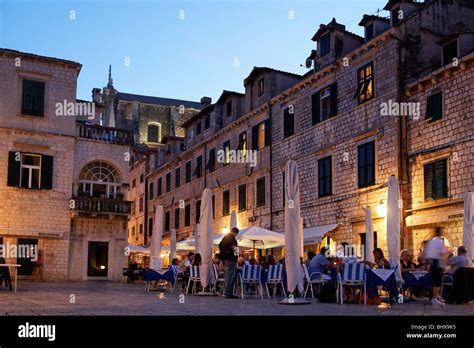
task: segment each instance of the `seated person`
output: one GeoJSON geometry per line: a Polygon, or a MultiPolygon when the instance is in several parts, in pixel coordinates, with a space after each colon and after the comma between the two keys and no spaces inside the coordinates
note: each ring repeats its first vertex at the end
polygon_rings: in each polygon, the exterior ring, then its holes
{"type": "Polygon", "coordinates": [[[375,248],[373,252],[375,262],[365,261],[363,262],[366,264],[371,268],[380,269],[391,269],[390,264],[386,258],[384,256],[382,249],[378,248],[375,248]]]}
{"type": "Polygon", "coordinates": [[[202,262],[202,258],[200,254],[198,253],[197,252],[194,256],[193,264],[191,265],[196,266],[200,266],[202,262]]]}
{"type": "Polygon", "coordinates": [[[273,257],[273,255],[268,255],[267,258],[267,262],[269,266],[271,265],[275,265],[276,263],[273,257]]]}
{"type": "Polygon", "coordinates": [[[308,271],[311,276],[311,273],[318,272],[323,274],[327,274],[328,269],[332,267],[330,262],[327,258],[326,255],[329,249],[326,247],[324,247],[320,249],[320,253],[315,256],[311,259],[308,271]]]}
{"type": "MultiPolygon", "coordinates": [[[[412,257],[410,251],[406,249],[405,249],[401,251],[400,266],[401,274],[403,279],[405,279],[406,274],[411,271],[415,271],[417,269],[417,265],[411,261],[412,257]]],[[[414,296],[414,290],[411,286],[406,289],[406,296],[410,299],[414,299],[413,294],[414,296]]]]}
{"type": "Polygon", "coordinates": [[[179,267],[179,272],[189,272],[189,267],[191,266],[194,259],[194,253],[190,251],[180,264],[179,267]]]}
{"type": "Polygon", "coordinates": [[[470,261],[468,257],[467,256],[467,250],[464,246],[460,246],[458,249],[458,255],[456,256],[451,257],[448,262],[449,269],[448,269],[447,273],[454,274],[456,270],[462,267],[465,267],[470,265],[470,261]]]}

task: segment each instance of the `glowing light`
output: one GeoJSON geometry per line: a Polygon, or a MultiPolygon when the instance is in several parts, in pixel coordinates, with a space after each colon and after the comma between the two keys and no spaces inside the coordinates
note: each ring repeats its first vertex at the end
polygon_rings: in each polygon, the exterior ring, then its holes
{"type": "Polygon", "coordinates": [[[229,233],[229,228],[228,227],[224,227],[222,230],[222,234],[226,234],[229,233]]]}
{"type": "Polygon", "coordinates": [[[386,204],[384,204],[382,200],[381,200],[379,204],[376,207],[377,214],[380,218],[381,217],[385,218],[387,214],[387,208],[386,204]]]}
{"type": "Polygon", "coordinates": [[[100,268],[102,270],[104,270],[106,267],[107,266],[101,265],[100,268]]]}

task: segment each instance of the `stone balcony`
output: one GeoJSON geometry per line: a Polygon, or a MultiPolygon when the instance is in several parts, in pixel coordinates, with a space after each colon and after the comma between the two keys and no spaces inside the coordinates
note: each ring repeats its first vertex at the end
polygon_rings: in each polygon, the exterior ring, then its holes
{"type": "Polygon", "coordinates": [[[83,214],[87,214],[93,217],[97,217],[101,215],[115,216],[122,216],[126,217],[131,214],[132,201],[125,201],[121,199],[98,198],[94,197],[71,197],[70,210],[73,215],[83,214]]]}
{"type": "Polygon", "coordinates": [[[83,123],[84,122],[76,122],[76,137],[82,138],[105,142],[107,143],[121,145],[128,145],[132,144],[132,135],[130,131],[124,129],[105,127],[99,125],[83,123]]]}

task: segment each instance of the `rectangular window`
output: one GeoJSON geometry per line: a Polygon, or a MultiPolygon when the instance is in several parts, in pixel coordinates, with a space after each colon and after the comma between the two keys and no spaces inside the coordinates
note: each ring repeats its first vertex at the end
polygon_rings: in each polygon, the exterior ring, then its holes
{"type": "Polygon", "coordinates": [[[263,77],[262,79],[258,80],[257,84],[258,92],[258,96],[262,96],[264,93],[265,86],[263,77]]]}
{"type": "Polygon", "coordinates": [[[143,234],[143,224],[139,224],[139,233],[140,235],[143,234]]]}
{"type": "Polygon", "coordinates": [[[260,123],[252,128],[252,150],[260,150],[267,146],[269,146],[270,142],[270,133],[269,120],[260,123]]]}
{"type": "Polygon", "coordinates": [[[312,95],[312,123],[313,125],[325,120],[336,115],[337,115],[337,83],[333,83],[333,84],[319,91],[312,95]]]}
{"type": "Polygon", "coordinates": [[[53,165],[54,159],[52,156],[15,152],[9,152],[8,166],[7,185],[10,186],[31,189],[52,189],[53,171],[53,165]]]}
{"type": "Polygon", "coordinates": [[[245,131],[239,134],[239,142],[237,150],[241,151],[240,152],[241,157],[245,157],[246,156],[247,146],[247,132],[245,131]]]}
{"type": "Polygon", "coordinates": [[[286,138],[293,135],[294,133],[294,105],[290,105],[289,107],[285,108],[284,113],[284,138],[286,138]]]}
{"type": "Polygon", "coordinates": [[[179,222],[180,218],[180,208],[176,208],[174,214],[174,227],[175,229],[179,229],[180,221],[179,222]]]}
{"type": "Polygon", "coordinates": [[[427,100],[426,119],[430,121],[428,122],[433,122],[437,120],[439,120],[443,118],[443,93],[444,92],[440,91],[438,92],[433,94],[428,97],[427,100]]]}
{"type": "Polygon", "coordinates": [[[373,61],[363,66],[358,69],[358,85],[356,93],[356,97],[358,98],[359,105],[360,104],[367,101],[374,97],[374,82],[373,65],[373,61]]]}
{"type": "Polygon", "coordinates": [[[320,57],[322,57],[328,53],[329,53],[330,49],[330,33],[328,33],[323,36],[320,39],[318,44],[320,53],[320,57]]]}
{"type": "Polygon", "coordinates": [[[136,240],[138,240],[138,236],[136,234],[136,229],[134,225],[132,228],[132,236],[135,236],[136,240]]]}
{"type": "Polygon", "coordinates": [[[167,211],[165,214],[165,231],[169,231],[170,229],[170,211],[167,211]]]}
{"type": "MultiPolygon", "coordinates": [[[[366,233],[361,233],[359,234],[361,242],[361,246],[363,246],[365,247],[366,244],[366,233]]],[[[373,233],[374,249],[377,248],[377,233],[375,230],[373,233]]],[[[364,247],[364,250],[366,249],[364,247]]]]}
{"type": "Polygon", "coordinates": [[[132,188],[135,188],[136,186],[136,179],[133,179],[132,182],[132,188]]]}
{"type": "Polygon", "coordinates": [[[332,195],[332,168],[331,163],[332,161],[331,156],[318,160],[318,178],[319,198],[324,197],[332,195]]]}
{"type": "Polygon", "coordinates": [[[203,159],[202,155],[196,158],[196,163],[195,174],[197,178],[200,178],[202,175],[202,167],[203,159]]]}
{"type": "Polygon", "coordinates": [[[445,65],[450,64],[454,62],[454,59],[458,57],[458,42],[459,41],[456,40],[444,45],[442,49],[443,49],[443,65],[445,65]]]}
{"type": "Polygon", "coordinates": [[[238,186],[238,211],[245,211],[246,209],[247,200],[246,197],[247,190],[246,189],[246,184],[245,184],[238,186]]]}
{"type": "Polygon", "coordinates": [[[223,161],[224,166],[229,164],[230,162],[230,140],[228,140],[223,143],[224,159],[224,163],[223,161]]]}
{"type": "Polygon", "coordinates": [[[157,184],[157,196],[161,196],[162,194],[162,177],[160,177],[159,179],[158,177],[157,184]]]}
{"type": "Polygon", "coordinates": [[[226,104],[226,116],[228,117],[232,116],[232,101],[228,101],[226,104]]]}
{"type": "Polygon", "coordinates": [[[148,235],[151,236],[152,236],[153,232],[153,218],[149,218],[148,223],[148,235]]]}
{"type": "Polygon", "coordinates": [[[202,125],[200,121],[196,124],[196,135],[202,134],[201,133],[202,129],[202,125]]]}
{"type": "Polygon", "coordinates": [[[179,188],[180,186],[180,169],[179,167],[175,169],[175,188],[179,188]]]}
{"type": "Polygon", "coordinates": [[[170,172],[166,174],[166,192],[170,192],[171,190],[171,172],[170,172]]]}
{"type": "Polygon", "coordinates": [[[195,213],[195,222],[196,224],[199,223],[200,219],[201,209],[201,202],[199,199],[197,202],[196,200],[195,213]]]}
{"type": "Polygon", "coordinates": [[[209,150],[209,156],[208,167],[208,171],[211,172],[215,171],[216,161],[216,152],[214,148],[209,150]]]}
{"type": "Polygon", "coordinates": [[[140,183],[143,183],[144,181],[144,174],[141,174],[140,177],[140,183]]]}
{"type": "Polygon", "coordinates": [[[139,212],[143,212],[144,206],[144,200],[142,196],[139,200],[139,212]]]}
{"type": "Polygon", "coordinates": [[[365,27],[366,41],[370,41],[374,36],[374,24],[372,23],[365,27]]]}
{"type": "Polygon", "coordinates": [[[375,184],[375,143],[376,142],[372,141],[359,146],[358,149],[358,187],[361,188],[367,187],[375,184]]]}
{"type": "Polygon", "coordinates": [[[185,226],[190,226],[191,213],[190,206],[189,204],[185,206],[185,226]]]}
{"type": "Polygon", "coordinates": [[[44,110],[45,88],[45,83],[40,81],[24,80],[22,82],[22,97],[21,112],[23,115],[38,116],[44,116],[44,110]]]}
{"type": "Polygon", "coordinates": [[[192,173],[192,163],[191,161],[187,161],[185,167],[185,182],[188,183],[191,181],[192,173]]]}
{"type": "Polygon", "coordinates": [[[228,190],[224,191],[223,192],[223,199],[222,212],[223,216],[225,216],[229,215],[230,211],[230,191],[228,190]]]}
{"type": "Polygon", "coordinates": [[[397,7],[391,11],[391,16],[392,26],[396,26],[400,23],[402,14],[400,7],[397,7]]]}
{"type": "Polygon", "coordinates": [[[204,122],[205,123],[204,128],[206,129],[210,128],[210,116],[206,116],[204,122]]]}
{"type": "Polygon", "coordinates": [[[259,207],[264,206],[265,204],[265,177],[260,177],[262,178],[257,179],[256,184],[256,206],[259,207]]]}
{"type": "Polygon", "coordinates": [[[448,197],[447,192],[447,159],[441,160],[424,165],[424,191],[425,201],[435,200],[448,197]]]}
{"type": "Polygon", "coordinates": [[[149,185],[149,200],[155,199],[154,198],[154,184],[152,181],[149,185]]]}
{"type": "Polygon", "coordinates": [[[159,127],[158,125],[150,124],[148,126],[147,137],[147,141],[150,142],[158,142],[159,140],[159,127]]]}

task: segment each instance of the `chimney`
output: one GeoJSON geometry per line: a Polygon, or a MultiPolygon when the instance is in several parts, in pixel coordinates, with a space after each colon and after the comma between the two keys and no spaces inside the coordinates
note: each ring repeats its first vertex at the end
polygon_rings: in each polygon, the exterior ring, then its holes
{"type": "Polygon", "coordinates": [[[92,91],[92,101],[97,104],[100,104],[101,102],[101,89],[99,88],[93,88],[92,91]]]}
{"type": "Polygon", "coordinates": [[[211,104],[212,100],[210,97],[207,97],[205,96],[201,98],[201,104],[204,108],[205,107],[211,104]]]}

